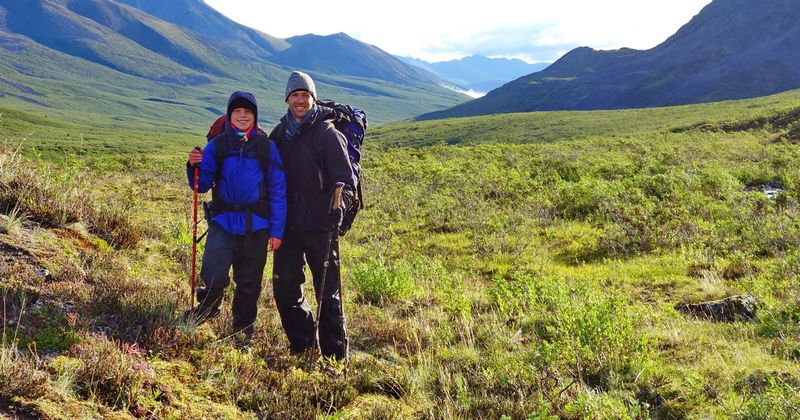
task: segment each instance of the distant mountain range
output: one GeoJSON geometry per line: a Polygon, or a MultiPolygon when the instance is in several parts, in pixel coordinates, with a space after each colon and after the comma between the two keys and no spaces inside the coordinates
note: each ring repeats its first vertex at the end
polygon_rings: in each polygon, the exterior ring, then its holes
{"type": "Polygon", "coordinates": [[[591,110],[666,106],[762,96],[800,87],[800,0],[715,0],[664,42],[649,50],[621,49],[601,52],[584,46],[571,51],[546,69],[520,78],[488,93],[484,97],[461,104],[447,110],[421,115],[419,119],[427,119],[546,110],[591,110]]]}
{"type": "Polygon", "coordinates": [[[423,69],[439,77],[450,84],[461,89],[484,93],[499,87],[508,82],[525,75],[539,71],[547,67],[551,63],[535,63],[531,64],[518,59],[496,58],[491,58],[483,56],[473,55],[461,59],[439,62],[429,62],[409,57],[400,57],[403,61],[423,69]]]}
{"type": "Polygon", "coordinates": [[[80,114],[113,115],[121,124],[128,120],[162,118],[167,115],[186,124],[202,124],[220,111],[228,94],[235,89],[252,89],[263,103],[261,116],[268,122],[275,121],[285,110],[282,104],[286,78],[293,69],[304,69],[316,79],[320,96],[355,104],[365,109],[374,123],[406,119],[424,112],[446,108],[469,98],[440,86],[437,78],[373,46],[358,41],[344,34],[326,36],[308,35],[281,39],[235,23],[199,0],[0,0],[0,105],[47,108],[50,112],[72,112],[80,110],[80,114]]]}

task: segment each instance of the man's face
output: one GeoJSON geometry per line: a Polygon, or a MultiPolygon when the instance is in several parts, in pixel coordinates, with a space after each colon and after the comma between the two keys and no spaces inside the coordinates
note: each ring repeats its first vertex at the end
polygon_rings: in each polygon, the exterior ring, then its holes
{"type": "Polygon", "coordinates": [[[253,125],[255,121],[255,117],[253,112],[246,108],[235,108],[231,114],[231,122],[234,127],[238,129],[243,131],[249,129],[253,125]]]}
{"type": "Polygon", "coordinates": [[[303,119],[311,108],[314,102],[313,98],[309,92],[301,90],[298,90],[291,93],[287,99],[286,102],[295,120],[299,121],[303,119]]]}

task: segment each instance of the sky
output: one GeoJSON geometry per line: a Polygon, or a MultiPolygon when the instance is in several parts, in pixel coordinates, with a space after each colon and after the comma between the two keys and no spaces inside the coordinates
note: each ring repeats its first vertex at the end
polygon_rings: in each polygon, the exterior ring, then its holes
{"type": "Polygon", "coordinates": [[[712,0],[459,0],[406,0],[402,2],[366,1],[325,1],[203,0],[209,5],[233,20],[276,37],[283,38],[310,33],[325,35],[343,32],[363,42],[374,45],[394,55],[413,57],[433,62],[457,59],[470,55],[480,55],[522,59],[528,62],[551,62],[575,47],[588,46],[597,49],[614,49],[623,47],[649,49],[664,41],[712,0]]]}

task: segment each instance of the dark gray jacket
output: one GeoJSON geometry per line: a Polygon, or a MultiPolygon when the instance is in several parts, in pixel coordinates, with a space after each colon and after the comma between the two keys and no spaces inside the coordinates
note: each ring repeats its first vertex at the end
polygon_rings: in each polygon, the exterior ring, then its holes
{"type": "Polygon", "coordinates": [[[286,118],[291,118],[287,113],[269,135],[277,144],[286,175],[288,207],[286,225],[287,230],[304,231],[331,231],[328,214],[330,208],[332,191],[336,183],[341,182],[345,184],[346,201],[351,201],[355,182],[347,153],[346,139],[331,123],[336,114],[332,109],[317,105],[315,114],[304,124],[298,128],[298,132],[293,138],[286,128],[286,118]]]}

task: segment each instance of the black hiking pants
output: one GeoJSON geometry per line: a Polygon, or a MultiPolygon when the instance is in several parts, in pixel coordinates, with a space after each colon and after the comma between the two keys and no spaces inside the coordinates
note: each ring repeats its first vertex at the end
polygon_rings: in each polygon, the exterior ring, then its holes
{"type": "Polygon", "coordinates": [[[224,290],[230,283],[229,271],[233,266],[233,278],[235,289],[232,304],[233,326],[235,331],[243,331],[249,335],[253,333],[257,312],[258,299],[262,288],[263,272],[267,257],[268,233],[266,229],[257,231],[247,235],[232,235],[216,223],[211,222],[203,256],[200,276],[206,288],[198,292],[198,304],[219,305],[224,290]]]}
{"type": "Polygon", "coordinates": [[[290,343],[290,350],[294,353],[299,353],[314,346],[314,316],[303,293],[302,285],[305,281],[304,266],[307,261],[312,274],[315,293],[318,297],[325,260],[329,261],[322,297],[322,310],[319,322],[319,343],[323,356],[334,357],[341,360],[347,357],[348,343],[340,292],[340,283],[339,250],[338,238],[334,234],[330,254],[325,255],[329,233],[324,231],[306,232],[287,231],[281,246],[274,254],[273,291],[283,327],[290,343]]]}

